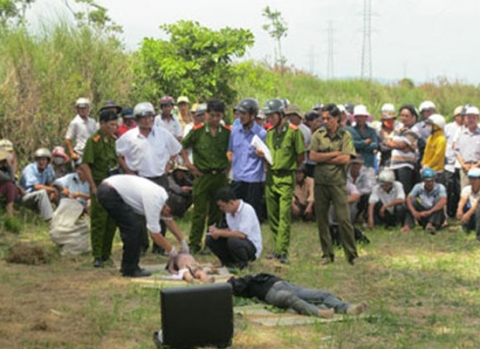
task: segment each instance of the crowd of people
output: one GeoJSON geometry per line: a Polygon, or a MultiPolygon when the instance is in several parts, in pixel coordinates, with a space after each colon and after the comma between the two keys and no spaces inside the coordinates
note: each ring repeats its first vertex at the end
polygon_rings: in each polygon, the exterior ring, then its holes
{"type": "Polygon", "coordinates": [[[480,241],[480,231],[477,227],[477,202],[480,195],[480,143],[479,110],[473,105],[458,106],[453,113],[453,121],[447,124],[431,101],[424,101],[418,109],[408,103],[397,109],[390,103],[383,104],[380,119],[376,120],[364,105],[319,103],[306,113],[286,99],[269,99],[262,108],[254,98],[243,99],[234,108],[232,126],[227,121],[225,103],[217,98],[193,106],[185,95],[176,100],[167,95],[160,99],[158,111],[151,102],[139,103],[132,108],[123,108],[111,100],[99,109],[98,121],[90,115],[90,100],[81,97],[75,102],[76,114],[65,133],[65,144],[52,149],[40,148],[33,153],[33,162],[19,170],[13,143],[5,139],[0,141],[0,194],[8,215],[15,216],[15,202],[39,212],[42,218],[53,226],[55,213],[69,214],[61,205],[82,205],[81,214],[89,217],[90,246],[96,268],[111,263],[112,242],[118,226],[124,246],[121,270],[123,276],[140,277],[150,274],[139,267],[140,256],[149,248],[152,239],[155,251],[175,257],[180,253],[196,255],[208,249],[218,257],[222,265],[243,268],[260,257],[263,249],[261,223],[267,220],[272,236],[273,247],[265,256],[288,265],[292,220],[316,221],[322,251],[320,263],[326,265],[335,261],[335,251],[331,231],[335,230],[348,263],[353,265],[358,257],[354,227],[397,226],[403,233],[418,225],[433,235],[447,225],[447,218],[458,219],[465,232],[475,231],[480,241]],[[188,237],[183,234],[175,223],[174,217],[181,217],[189,208],[193,212],[188,237]],[[164,237],[168,229],[178,241],[179,250],[164,237]]]}

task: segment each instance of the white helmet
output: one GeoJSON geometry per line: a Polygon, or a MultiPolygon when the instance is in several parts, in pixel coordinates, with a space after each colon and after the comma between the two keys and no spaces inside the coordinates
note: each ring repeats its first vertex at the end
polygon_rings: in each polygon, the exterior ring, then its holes
{"type": "Polygon", "coordinates": [[[80,98],[76,100],[75,106],[78,108],[85,108],[90,107],[90,103],[89,99],[85,98],[80,98]]]}
{"type": "Polygon", "coordinates": [[[425,121],[426,123],[430,123],[434,125],[435,125],[441,129],[444,129],[446,122],[445,123],[445,118],[441,115],[437,114],[433,114],[426,120],[425,121]]]}
{"type": "Polygon", "coordinates": [[[380,183],[382,184],[387,183],[393,183],[395,179],[395,176],[393,171],[389,169],[386,169],[381,172],[380,173],[378,178],[380,183]]]}
{"type": "Polygon", "coordinates": [[[389,103],[385,103],[381,108],[381,112],[384,113],[395,113],[395,108],[393,104],[389,103]]]}
{"type": "Polygon", "coordinates": [[[421,113],[426,110],[431,109],[436,110],[436,108],[435,104],[431,101],[425,101],[421,103],[419,107],[419,112],[421,113]]]}
{"type": "Polygon", "coordinates": [[[155,115],[155,111],[153,105],[149,102],[144,102],[137,104],[134,108],[134,109],[133,113],[135,117],[149,116],[153,116],[155,115]]]}
{"type": "Polygon", "coordinates": [[[40,158],[48,158],[50,161],[51,157],[51,153],[49,149],[45,148],[40,148],[35,151],[34,156],[35,159],[40,158]]]}

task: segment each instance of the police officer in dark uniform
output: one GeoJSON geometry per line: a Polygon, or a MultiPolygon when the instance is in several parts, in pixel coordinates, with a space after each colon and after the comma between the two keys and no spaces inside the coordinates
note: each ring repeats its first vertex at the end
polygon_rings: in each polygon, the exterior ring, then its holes
{"type": "Polygon", "coordinates": [[[208,216],[208,226],[221,224],[223,215],[216,203],[214,198],[215,194],[218,189],[227,185],[227,175],[230,165],[227,155],[230,133],[229,127],[220,124],[220,120],[224,117],[225,109],[225,105],[221,100],[212,99],[207,104],[207,122],[196,125],[182,141],[182,156],[187,167],[195,177],[193,184],[193,201],[194,207],[189,241],[190,249],[190,253],[198,252],[201,248],[202,239],[205,228],[205,221],[208,216]],[[193,164],[189,161],[186,149],[191,148],[193,153],[193,164]]]}
{"type": "Polygon", "coordinates": [[[322,108],[321,115],[324,125],[314,133],[310,146],[310,160],[316,162],[315,173],[315,207],[321,245],[323,255],[321,263],[325,265],[334,261],[334,251],[329,228],[328,214],[330,203],[333,203],[339,226],[340,240],[348,262],[353,265],[354,259],[358,257],[357,253],[353,227],[349,219],[348,196],[346,187],[347,175],[347,168],[352,156],[356,156],[351,134],[340,125],[340,111],[335,104],[327,104],[322,108]]]}

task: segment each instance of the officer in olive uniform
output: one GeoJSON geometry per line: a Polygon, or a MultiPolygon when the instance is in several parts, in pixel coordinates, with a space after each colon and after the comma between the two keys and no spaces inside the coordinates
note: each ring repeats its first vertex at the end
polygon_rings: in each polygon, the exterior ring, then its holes
{"type": "Polygon", "coordinates": [[[230,129],[220,124],[220,120],[224,117],[225,109],[225,104],[219,100],[212,99],[207,104],[207,122],[195,126],[182,141],[182,156],[187,167],[195,177],[193,184],[193,201],[194,207],[189,242],[191,254],[197,252],[201,249],[202,238],[205,228],[205,221],[208,215],[208,226],[217,225],[221,223],[223,215],[219,209],[214,199],[216,193],[218,189],[227,185],[227,175],[230,165],[227,155],[230,133],[230,129]],[[192,148],[193,158],[193,164],[189,161],[186,149],[192,148]]]}
{"type": "Polygon", "coordinates": [[[111,110],[103,110],[100,114],[100,129],[93,134],[87,141],[85,147],[81,166],[84,170],[91,189],[90,199],[91,239],[92,251],[94,258],[94,267],[102,267],[104,262],[108,261],[111,255],[113,238],[116,230],[116,226],[114,221],[96,200],[96,191],[102,180],[114,174],[117,174],[119,166],[116,153],[115,146],[116,137],[114,133],[116,132],[118,124],[118,117],[115,111],[111,110]]]}
{"type": "MultiPolygon", "coordinates": [[[[272,155],[273,165],[267,163],[267,171],[265,196],[267,208],[267,212],[269,224],[275,246],[275,250],[271,256],[280,260],[281,263],[288,264],[288,251],[290,240],[291,216],[291,205],[295,182],[295,173],[298,166],[303,162],[305,149],[303,136],[298,127],[288,122],[284,113],[285,109],[284,103],[278,99],[271,99],[264,105],[264,114],[271,119],[272,127],[268,132],[266,138],[266,143],[272,155]]],[[[264,153],[258,152],[259,157],[264,153]]]]}
{"type": "Polygon", "coordinates": [[[321,264],[325,265],[334,261],[334,252],[329,227],[328,213],[331,201],[333,204],[339,225],[340,239],[348,262],[353,265],[354,259],[358,257],[355,243],[353,227],[349,218],[348,198],[346,186],[347,174],[347,167],[352,156],[356,156],[351,134],[340,126],[340,111],[335,104],[327,104],[322,109],[321,113],[324,126],[314,133],[310,146],[310,160],[316,162],[315,171],[315,207],[320,240],[323,254],[321,264]]]}

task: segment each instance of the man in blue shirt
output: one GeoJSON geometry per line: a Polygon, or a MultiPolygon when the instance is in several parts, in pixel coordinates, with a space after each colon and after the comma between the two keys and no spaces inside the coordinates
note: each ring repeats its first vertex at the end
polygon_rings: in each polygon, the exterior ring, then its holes
{"type": "Polygon", "coordinates": [[[447,200],[446,190],[444,185],[435,182],[436,172],[429,168],[424,168],[421,172],[422,183],[417,183],[408,195],[406,202],[408,210],[405,221],[405,225],[402,229],[403,232],[408,231],[415,226],[415,220],[425,229],[433,235],[441,228],[445,220],[445,215],[444,210],[447,200]]]}
{"type": "Polygon", "coordinates": [[[58,192],[52,185],[55,178],[54,170],[49,164],[51,158],[51,154],[49,150],[45,148],[39,148],[34,154],[35,162],[32,163],[26,166],[22,172],[20,181],[20,185],[26,192],[22,199],[22,203],[27,207],[31,209],[36,209],[40,211],[40,213],[45,221],[50,221],[53,214],[53,209],[50,201],[54,201],[58,200],[58,192]]]}
{"type": "Polygon", "coordinates": [[[228,150],[232,157],[232,163],[233,181],[231,185],[238,199],[242,199],[253,207],[259,220],[262,221],[262,197],[264,190],[265,172],[263,160],[257,155],[255,149],[251,144],[253,138],[257,135],[264,143],[267,134],[265,130],[254,121],[259,111],[259,105],[256,99],[250,98],[245,98],[236,107],[236,111],[239,115],[240,125],[234,127],[230,135],[229,146],[228,150]]]}
{"type": "Polygon", "coordinates": [[[90,198],[90,187],[82,168],[77,167],[76,172],[68,174],[60,178],[56,179],[53,185],[58,188],[62,195],[62,197],[75,199],[79,201],[84,207],[87,206],[87,202],[90,198]]]}

